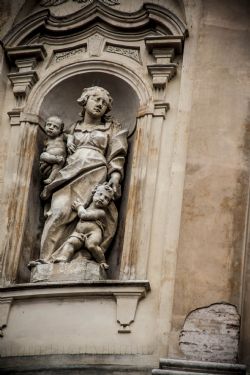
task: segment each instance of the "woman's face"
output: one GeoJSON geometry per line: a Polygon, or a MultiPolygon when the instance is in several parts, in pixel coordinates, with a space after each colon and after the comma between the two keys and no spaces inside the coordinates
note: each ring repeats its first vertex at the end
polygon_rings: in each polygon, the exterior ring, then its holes
{"type": "Polygon", "coordinates": [[[88,115],[94,118],[99,118],[103,116],[106,112],[107,111],[109,98],[108,97],[104,92],[98,91],[96,93],[91,95],[88,99],[86,104],[85,111],[88,115]]]}

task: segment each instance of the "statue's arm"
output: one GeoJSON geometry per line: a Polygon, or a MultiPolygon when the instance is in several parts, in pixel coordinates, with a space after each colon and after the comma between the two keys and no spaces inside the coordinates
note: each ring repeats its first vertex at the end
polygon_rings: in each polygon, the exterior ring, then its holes
{"type": "Polygon", "coordinates": [[[105,211],[100,209],[94,209],[96,210],[90,209],[85,210],[81,212],[80,213],[78,208],[78,215],[80,219],[85,220],[95,221],[96,220],[103,219],[105,216],[105,211]]]}
{"type": "Polygon", "coordinates": [[[65,136],[67,144],[67,149],[69,154],[70,154],[74,153],[76,149],[76,145],[74,143],[74,135],[72,134],[66,134],[65,132],[65,136]]]}
{"type": "Polygon", "coordinates": [[[58,155],[59,156],[53,155],[47,152],[43,152],[40,156],[40,161],[47,162],[45,163],[52,164],[56,164],[62,162],[64,158],[63,157],[58,155]]]}
{"type": "Polygon", "coordinates": [[[124,168],[125,160],[127,152],[128,144],[127,139],[128,135],[128,131],[121,128],[120,124],[116,123],[114,127],[113,134],[111,139],[107,157],[108,165],[108,169],[109,183],[118,197],[120,194],[120,183],[122,180],[124,173],[124,168]]]}

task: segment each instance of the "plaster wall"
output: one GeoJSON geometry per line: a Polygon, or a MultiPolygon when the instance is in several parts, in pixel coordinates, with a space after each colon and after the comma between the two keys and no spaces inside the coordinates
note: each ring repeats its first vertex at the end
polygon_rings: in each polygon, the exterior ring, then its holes
{"type": "MultiPolygon", "coordinates": [[[[245,82],[249,74],[249,4],[245,1],[203,1],[194,21],[194,9],[190,2],[186,2],[186,12],[189,29],[192,29],[192,21],[198,25],[198,36],[194,66],[195,70],[192,97],[192,106],[188,144],[186,171],[183,200],[174,301],[172,334],[176,341],[169,350],[169,355],[180,355],[178,347],[178,338],[185,316],[192,310],[212,303],[225,301],[236,305],[241,313],[242,305],[242,284],[243,266],[245,259],[245,225],[248,212],[249,162],[249,85],[245,82]]],[[[242,336],[249,334],[245,331],[242,336]]],[[[198,2],[193,3],[196,7],[198,2]]]]}

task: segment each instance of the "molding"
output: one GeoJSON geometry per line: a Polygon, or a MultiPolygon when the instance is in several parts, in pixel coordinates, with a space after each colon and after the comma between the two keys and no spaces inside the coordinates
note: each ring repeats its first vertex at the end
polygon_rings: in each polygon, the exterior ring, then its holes
{"type": "Polygon", "coordinates": [[[36,62],[37,61],[42,61],[46,58],[47,54],[45,47],[41,44],[38,44],[34,45],[21,45],[14,47],[6,47],[6,49],[5,49],[8,59],[12,65],[16,65],[16,60],[21,59],[34,58],[36,62]]]}
{"type": "Polygon", "coordinates": [[[32,88],[38,80],[39,79],[37,74],[35,70],[31,70],[27,72],[25,72],[9,73],[8,76],[9,80],[10,80],[13,87],[13,92],[16,98],[17,97],[21,96],[25,97],[27,96],[32,88]]]}
{"type": "Polygon", "coordinates": [[[29,46],[23,45],[15,47],[8,47],[5,49],[7,57],[11,65],[18,68],[18,72],[14,72],[7,74],[13,88],[13,93],[16,99],[15,108],[11,111],[7,112],[10,118],[10,125],[19,125],[20,121],[20,114],[23,109],[28,95],[33,87],[39,79],[38,75],[35,69],[39,61],[43,61],[46,57],[47,53],[43,45],[37,44],[38,45],[29,46]]]}
{"type": "Polygon", "coordinates": [[[181,54],[182,54],[183,50],[184,42],[184,36],[178,35],[167,35],[163,36],[154,36],[146,37],[145,40],[145,44],[149,53],[153,53],[155,48],[156,49],[174,49],[176,55],[181,54]]]}
{"type": "Polygon", "coordinates": [[[153,116],[156,117],[163,117],[165,119],[167,111],[170,109],[170,104],[166,102],[155,102],[154,106],[155,108],[155,110],[153,116]]]}
{"type": "Polygon", "coordinates": [[[220,375],[246,375],[246,366],[240,364],[220,363],[214,362],[183,360],[176,359],[160,358],[160,369],[153,369],[151,374],[158,375],[169,375],[173,374],[180,375],[185,375],[185,374],[189,375],[193,374],[200,375],[208,375],[213,374],[220,375]]]}
{"type": "Polygon", "coordinates": [[[7,325],[7,321],[10,305],[12,301],[42,298],[47,297],[45,298],[55,299],[63,297],[77,297],[81,296],[86,298],[101,297],[105,297],[115,299],[117,308],[117,322],[122,327],[118,329],[118,333],[131,333],[130,325],[134,321],[139,300],[145,298],[150,289],[149,281],[145,280],[122,281],[116,280],[107,280],[103,281],[88,281],[79,283],[77,282],[65,282],[47,283],[49,282],[30,284],[17,284],[12,286],[0,288],[0,301],[4,301],[4,313],[1,323],[3,327],[7,325]],[[5,305],[9,302],[9,306],[5,305]]]}
{"type": "MultiPolygon", "coordinates": [[[[61,4],[66,2],[69,0],[40,0],[40,6],[46,7],[55,6],[61,5],[61,4]]],[[[117,0],[96,0],[102,2],[104,5],[111,6],[119,5],[121,1],[117,0]]],[[[88,3],[91,3],[95,0],[73,0],[75,1],[82,4],[88,5],[88,3]]]]}
{"type": "Polygon", "coordinates": [[[173,35],[171,36],[167,36],[145,37],[145,43],[146,47],[149,53],[153,55],[157,63],[147,65],[148,72],[152,76],[153,80],[153,84],[155,91],[155,99],[164,99],[164,91],[166,87],[167,82],[171,80],[176,74],[178,65],[172,62],[175,56],[182,53],[183,47],[184,37],[177,35],[173,35]]]}
{"type": "Polygon", "coordinates": [[[152,22],[155,26],[153,28],[162,34],[169,35],[178,35],[184,37],[188,35],[185,23],[169,10],[159,5],[155,4],[146,3],[138,10],[132,13],[123,12],[116,9],[107,7],[101,3],[93,2],[77,12],[65,17],[57,17],[52,15],[48,9],[36,12],[13,27],[11,31],[3,38],[3,45],[10,47],[17,46],[24,43],[32,45],[32,41],[36,35],[49,37],[58,39],[58,37],[65,40],[73,35],[85,33],[88,26],[95,24],[102,25],[104,29],[112,30],[113,34],[118,33],[132,35],[143,30],[148,30],[152,32],[152,22]]]}
{"type": "Polygon", "coordinates": [[[150,75],[152,76],[153,80],[153,84],[154,88],[158,88],[165,87],[168,81],[169,81],[176,75],[177,69],[177,64],[173,63],[169,64],[156,64],[148,65],[147,68],[150,75]]]}

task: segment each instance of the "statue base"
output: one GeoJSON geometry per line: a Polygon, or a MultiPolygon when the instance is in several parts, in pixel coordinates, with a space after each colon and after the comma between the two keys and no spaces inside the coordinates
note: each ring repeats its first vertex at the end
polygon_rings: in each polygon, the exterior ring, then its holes
{"type": "Polygon", "coordinates": [[[74,260],[69,263],[59,263],[39,264],[32,268],[31,273],[31,277],[30,282],[44,282],[67,281],[77,281],[79,282],[87,280],[95,280],[93,281],[102,280],[106,280],[107,278],[106,272],[100,266],[100,265],[92,261],[85,259],[75,261],[74,260]]]}

